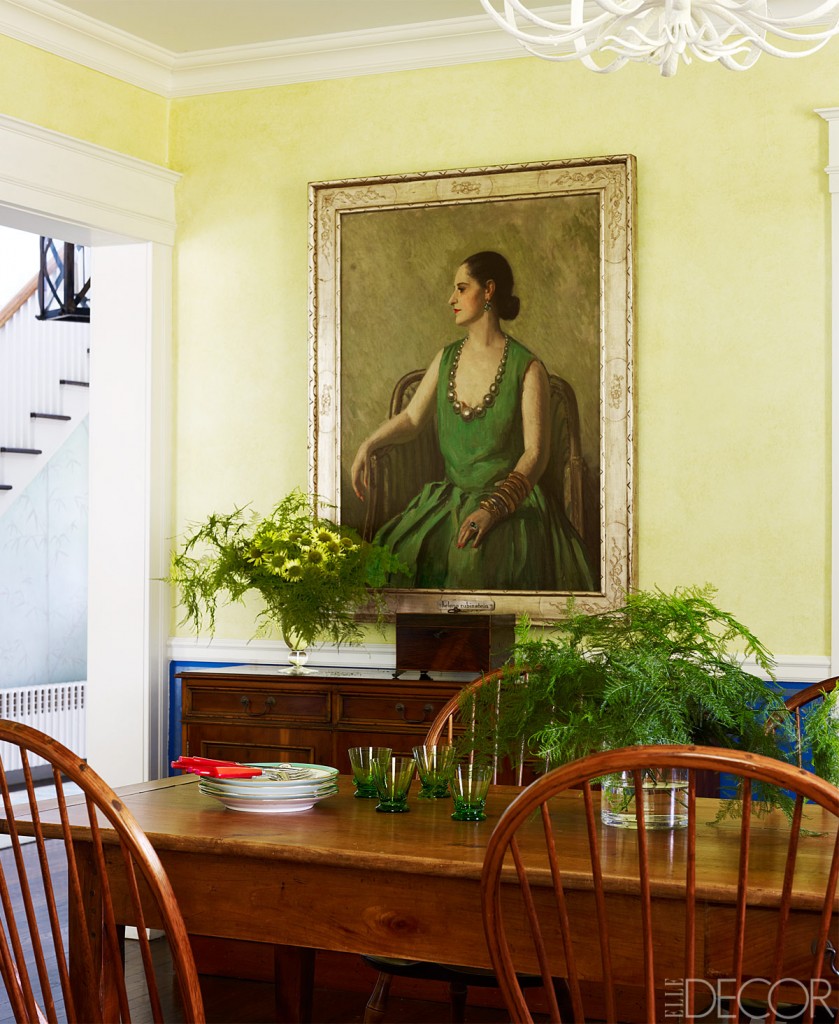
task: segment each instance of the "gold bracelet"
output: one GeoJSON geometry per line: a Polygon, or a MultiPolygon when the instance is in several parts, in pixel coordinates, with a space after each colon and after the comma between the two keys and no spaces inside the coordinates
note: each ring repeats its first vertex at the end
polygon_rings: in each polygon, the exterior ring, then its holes
{"type": "Polygon", "coordinates": [[[506,478],[496,487],[496,492],[509,497],[513,504],[513,510],[524,501],[527,495],[525,488],[519,481],[506,478]]]}
{"type": "Polygon", "coordinates": [[[503,518],[508,514],[506,506],[500,498],[494,492],[480,502],[480,508],[488,512],[493,521],[498,521],[503,518]]]}
{"type": "Polygon", "coordinates": [[[514,470],[498,484],[493,492],[480,502],[480,507],[488,512],[495,521],[505,518],[513,513],[524,501],[532,489],[532,485],[525,475],[514,470]]]}
{"type": "Polygon", "coordinates": [[[519,481],[511,480],[509,477],[499,483],[497,487],[497,491],[510,496],[516,507],[523,501],[526,496],[526,492],[519,481]]]}
{"type": "Polygon", "coordinates": [[[493,493],[500,498],[506,508],[508,514],[512,514],[516,509],[518,503],[514,495],[510,491],[508,487],[502,482],[493,493]]]}
{"type": "Polygon", "coordinates": [[[532,490],[532,485],[529,479],[523,474],[514,470],[508,475],[508,479],[516,480],[523,488],[524,494],[522,500],[527,497],[532,490]]]}

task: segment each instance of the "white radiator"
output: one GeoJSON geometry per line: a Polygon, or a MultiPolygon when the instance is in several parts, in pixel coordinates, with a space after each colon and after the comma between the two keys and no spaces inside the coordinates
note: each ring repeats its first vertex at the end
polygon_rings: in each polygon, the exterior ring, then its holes
{"type": "MultiPolygon", "coordinates": [[[[86,750],[85,707],[85,680],[59,684],[36,685],[27,687],[0,689],[0,719],[9,719],[25,723],[53,737],[83,758],[86,750]]],[[[0,757],[7,772],[21,769],[21,764],[18,748],[12,744],[0,742],[0,757]]],[[[43,759],[32,756],[30,762],[33,767],[44,763],[43,759]]]]}

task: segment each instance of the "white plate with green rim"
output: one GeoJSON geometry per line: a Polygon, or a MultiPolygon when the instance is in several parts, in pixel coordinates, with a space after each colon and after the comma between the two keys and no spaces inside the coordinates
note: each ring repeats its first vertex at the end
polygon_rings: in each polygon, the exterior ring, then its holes
{"type": "Polygon", "coordinates": [[[299,812],[311,809],[315,803],[334,795],[338,792],[338,787],[334,786],[331,790],[318,793],[303,797],[289,797],[280,799],[272,798],[257,799],[231,795],[210,793],[202,790],[206,795],[218,800],[225,808],[235,811],[270,814],[299,812]]]}
{"type": "Polygon", "coordinates": [[[327,790],[331,792],[335,790],[336,784],[334,780],[287,787],[281,787],[274,785],[264,785],[248,787],[224,785],[223,780],[209,779],[202,778],[199,783],[199,791],[214,795],[223,795],[246,799],[273,799],[294,798],[315,795],[327,790]]]}

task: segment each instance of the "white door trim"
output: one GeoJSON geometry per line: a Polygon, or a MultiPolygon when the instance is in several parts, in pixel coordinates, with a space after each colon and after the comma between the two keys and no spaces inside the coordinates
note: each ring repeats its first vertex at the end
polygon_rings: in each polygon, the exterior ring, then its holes
{"type": "Polygon", "coordinates": [[[91,489],[88,663],[89,696],[86,751],[92,766],[114,786],[159,776],[165,769],[168,692],[166,653],[169,602],[165,587],[155,580],[165,574],[170,523],[171,320],[172,250],[175,234],[175,186],[180,176],[167,169],[0,114],[0,224],[93,245],[91,392],[91,489]]]}

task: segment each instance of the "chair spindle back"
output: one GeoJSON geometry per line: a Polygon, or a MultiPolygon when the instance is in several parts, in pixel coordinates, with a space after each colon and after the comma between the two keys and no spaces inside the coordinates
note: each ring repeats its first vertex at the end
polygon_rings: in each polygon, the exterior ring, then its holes
{"type": "Polygon", "coordinates": [[[486,942],[511,1021],[528,1023],[533,1019],[516,973],[532,966],[521,959],[534,949],[553,1021],[563,1020],[554,991],[555,979],[566,979],[575,1020],[585,1020],[587,1002],[595,992],[600,999],[595,1017],[619,1020],[621,987],[633,984],[616,940],[635,935],[642,950],[645,1019],[698,1019],[706,1011],[695,1004],[695,996],[708,990],[687,980],[707,978],[709,972],[726,980],[728,992],[758,994],[769,1004],[764,1020],[774,1021],[781,993],[806,1004],[804,1019],[812,1020],[819,1001],[839,1007],[839,982],[830,958],[839,928],[837,885],[839,878],[839,789],[810,773],[771,758],[720,748],[653,746],[599,752],[552,771],[525,788],[501,816],[490,840],[483,867],[482,894],[486,942]],[[647,829],[642,800],[637,803],[634,833],[601,823],[598,794],[592,784],[616,772],[630,772],[637,793],[653,771],[665,768],[687,769],[687,828],[668,832],[647,829]],[[708,824],[719,802],[696,799],[696,772],[702,770],[722,771],[740,781],[741,819],[708,824]],[[791,793],[794,801],[789,819],[780,810],[760,818],[760,786],[773,785],[791,793]],[[636,865],[619,877],[607,874],[602,851],[620,844],[627,850],[622,862],[636,865]],[[667,983],[680,978],[684,982],[678,1006],[661,1005],[667,983]],[[586,856],[570,861],[570,831],[585,837],[586,856]],[[794,902],[810,911],[808,923],[789,917],[794,902]],[[797,869],[805,863],[811,887],[804,892],[797,869]],[[756,855],[752,838],[761,829],[761,858],[756,855]],[[749,899],[752,887],[760,892],[757,911],[749,899]],[[722,877],[735,879],[723,898],[722,877]],[[548,948],[563,952],[551,961],[548,948]],[[705,932],[713,924],[713,940],[705,932]]]}
{"type": "Polygon", "coordinates": [[[11,856],[0,858],[0,972],[16,1021],[129,1021],[135,1016],[162,1022],[164,1016],[147,928],[152,927],[165,931],[186,1020],[205,1021],[199,984],[188,936],[172,887],[159,858],[142,829],[111,788],[85,762],[55,740],[22,723],[1,720],[0,741],[14,745],[20,753],[22,784],[17,784],[0,759],[0,795],[3,807],[0,829],[11,838],[11,856]],[[117,924],[108,872],[121,871],[126,878],[131,908],[120,908],[136,923],[146,992],[141,1006],[136,1006],[137,982],[127,985],[124,973],[124,928],[117,924]],[[52,805],[57,808],[63,840],[45,840],[39,799],[44,800],[44,790],[36,786],[44,761],[48,766],[52,805]],[[75,845],[67,807],[83,798],[93,841],[75,845]]]}

